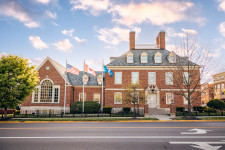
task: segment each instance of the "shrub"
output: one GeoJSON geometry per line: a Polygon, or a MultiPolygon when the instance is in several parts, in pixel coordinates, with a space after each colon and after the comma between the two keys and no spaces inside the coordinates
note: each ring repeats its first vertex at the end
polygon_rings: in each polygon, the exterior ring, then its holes
{"type": "Polygon", "coordinates": [[[112,109],[112,107],[110,106],[104,106],[103,109],[103,113],[111,113],[112,109]]]}
{"type": "Polygon", "coordinates": [[[210,101],[207,103],[208,108],[209,107],[217,110],[224,110],[225,108],[225,102],[222,101],[218,99],[214,99],[210,101]]]}
{"type": "Polygon", "coordinates": [[[123,107],[123,112],[125,113],[129,113],[131,108],[129,107],[123,107]]]}
{"type": "Polygon", "coordinates": [[[206,112],[214,113],[216,111],[214,109],[209,107],[205,107],[204,110],[206,112]]]}
{"type": "Polygon", "coordinates": [[[184,112],[184,109],[186,108],[182,107],[176,107],[176,112],[184,112]]]}
{"type": "MultiPolygon", "coordinates": [[[[84,104],[84,113],[97,113],[99,112],[100,104],[94,101],[85,101],[84,104]]],[[[70,106],[70,112],[73,113],[82,113],[83,102],[74,102],[76,103],[72,103],[70,106]]]]}
{"type": "Polygon", "coordinates": [[[204,109],[204,107],[200,106],[193,106],[194,111],[198,111],[198,112],[202,113],[204,109]]]}

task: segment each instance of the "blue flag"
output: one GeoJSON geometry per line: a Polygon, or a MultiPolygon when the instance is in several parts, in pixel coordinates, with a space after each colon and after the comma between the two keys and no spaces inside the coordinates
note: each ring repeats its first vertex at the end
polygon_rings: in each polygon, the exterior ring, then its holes
{"type": "Polygon", "coordinates": [[[105,66],[104,67],[104,73],[109,73],[112,78],[113,76],[113,72],[105,66]]]}

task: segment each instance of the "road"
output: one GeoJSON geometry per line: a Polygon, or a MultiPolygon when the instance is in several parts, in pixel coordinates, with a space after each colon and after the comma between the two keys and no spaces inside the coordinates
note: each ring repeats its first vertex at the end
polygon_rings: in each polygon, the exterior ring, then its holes
{"type": "Polygon", "coordinates": [[[203,149],[210,150],[221,150],[225,149],[225,122],[220,121],[216,122],[113,122],[85,122],[63,123],[0,123],[0,150],[90,150],[144,150],[184,150],[188,149],[195,150],[203,149]]]}

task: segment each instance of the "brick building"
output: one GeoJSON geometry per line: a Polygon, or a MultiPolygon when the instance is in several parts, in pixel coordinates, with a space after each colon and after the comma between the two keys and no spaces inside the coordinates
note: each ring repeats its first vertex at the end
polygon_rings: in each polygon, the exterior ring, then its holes
{"type": "MultiPolygon", "coordinates": [[[[143,89],[137,89],[140,90],[144,90],[145,96],[145,102],[139,104],[139,108],[143,109],[145,104],[147,104],[149,108],[158,109],[165,109],[169,110],[171,102],[178,106],[183,106],[187,109],[187,101],[183,96],[176,94],[180,91],[174,84],[175,74],[177,70],[173,69],[176,64],[177,58],[182,58],[184,62],[187,60],[165,49],[165,32],[161,31],[156,38],[156,44],[152,45],[135,45],[135,32],[130,32],[129,39],[130,41],[129,46],[130,48],[128,52],[118,57],[110,57],[110,63],[105,65],[114,72],[114,76],[110,77],[108,73],[103,75],[104,77],[103,83],[104,87],[103,102],[103,106],[112,106],[114,111],[119,111],[125,106],[133,107],[133,104],[124,104],[123,97],[123,85],[130,83],[138,83],[142,84],[143,89]]],[[[70,104],[76,101],[82,101],[82,76],[88,78],[88,82],[85,86],[85,100],[101,102],[102,94],[102,84],[101,86],[102,73],[98,70],[95,77],[88,73],[83,74],[81,71],[79,75],[74,75],[70,73],[66,73],[64,67],[48,57],[47,57],[37,69],[40,77],[40,83],[27,101],[22,104],[21,111],[25,110],[45,112],[63,110],[65,87],[65,79],[66,81],[66,100],[66,110],[69,111],[70,104]]],[[[193,105],[201,105],[201,100],[200,98],[195,101],[193,105]]],[[[199,69],[195,70],[195,75],[199,77],[199,69]]],[[[184,77],[187,72],[184,71],[184,77]]],[[[179,84],[183,84],[182,80],[179,84]]],[[[200,86],[196,90],[200,90],[200,86]]]]}
{"type": "Polygon", "coordinates": [[[225,82],[225,72],[221,72],[223,73],[220,73],[213,75],[214,85],[214,98],[217,99],[225,100],[225,86],[224,88],[225,82]]]}
{"type": "Polygon", "coordinates": [[[201,96],[201,101],[203,106],[207,106],[206,105],[210,100],[214,99],[214,88],[213,84],[205,83],[206,84],[202,84],[201,87],[201,93],[202,91],[201,96]]]}

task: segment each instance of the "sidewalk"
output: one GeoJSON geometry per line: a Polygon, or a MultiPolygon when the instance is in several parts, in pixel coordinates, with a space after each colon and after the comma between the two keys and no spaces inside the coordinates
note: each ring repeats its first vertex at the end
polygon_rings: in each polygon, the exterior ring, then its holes
{"type": "Polygon", "coordinates": [[[172,120],[171,116],[167,115],[150,115],[149,118],[156,118],[160,120],[172,120]]]}

